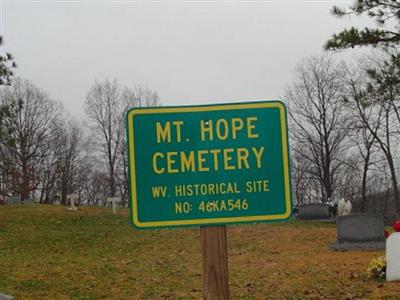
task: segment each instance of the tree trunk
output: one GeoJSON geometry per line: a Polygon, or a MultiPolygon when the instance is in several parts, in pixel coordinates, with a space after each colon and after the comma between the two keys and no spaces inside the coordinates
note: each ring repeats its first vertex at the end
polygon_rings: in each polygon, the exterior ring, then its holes
{"type": "Polygon", "coordinates": [[[364,163],[363,174],[361,190],[362,198],[361,197],[360,210],[361,212],[365,212],[366,210],[367,194],[366,196],[367,190],[366,192],[367,186],[367,177],[369,162],[370,155],[369,152],[368,152],[365,158],[364,163]]]}
{"type": "Polygon", "coordinates": [[[387,156],[388,160],[389,167],[390,169],[392,182],[394,197],[395,204],[397,216],[399,216],[400,214],[399,196],[399,192],[398,190],[396,173],[392,156],[391,156],[389,152],[387,156]]]}
{"type": "Polygon", "coordinates": [[[111,144],[109,144],[108,147],[108,155],[109,167],[110,185],[110,197],[114,197],[115,195],[115,169],[113,159],[112,160],[111,144]]]}
{"type": "Polygon", "coordinates": [[[30,184],[29,172],[28,167],[26,162],[24,161],[22,164],[22,181],[21,198],[21,202],[22,202],[29,199],[29,182],[30,184]]]}

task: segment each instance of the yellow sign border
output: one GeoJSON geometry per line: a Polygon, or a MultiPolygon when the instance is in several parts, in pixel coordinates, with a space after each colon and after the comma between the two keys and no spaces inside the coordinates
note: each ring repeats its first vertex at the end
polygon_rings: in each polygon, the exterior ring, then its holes
{"type": "Polygon", "coordinates": [[[134,225],[140,228],[159,227],[186,225],[204,225],[243,222],[269,221],[286,219],[290,216],[291,210],[291,197],[289,172],[288,151],[288,144],[286,116],[285,107],[283,103],[278,101],[273,101],[269,102],[258,102],[230,104],[221,104],[198,106],[166,107],[162,107],[142,109],[134,109],[130,110],[127,115],[128,129],[128,137],[129,151],[128,155],[130,158],[130,183],[131,213],[134,225]],[[244,109],[256,109],[259,108],[278,108],[280,113],[283,164],[283,168],[285,192],[285,199],[286,209],[285,213],[276,215],[233,217],[226,217],[183,220],[164,221],[140,222],[137,213],[136,174],[135,163],[134,134],[133,120],[135,116],[145,114],[180,113],[189,112],[218,111],[244,109]]]}

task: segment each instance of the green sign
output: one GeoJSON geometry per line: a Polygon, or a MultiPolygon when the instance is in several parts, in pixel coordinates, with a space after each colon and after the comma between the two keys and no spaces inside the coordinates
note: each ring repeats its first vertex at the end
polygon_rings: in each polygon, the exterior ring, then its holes
{"type": "Polygon", "coordinates": [[[130,206],[133,225],[139,228],[148,228],[187,225],[209,225],[250,222],[285,220],[289,218],[291,213],[291,202],[286,111],[284,104],[278,101],[198,106],[145,108],[133,108],[127,114],[127,126],[130,176],[130,206]]]}

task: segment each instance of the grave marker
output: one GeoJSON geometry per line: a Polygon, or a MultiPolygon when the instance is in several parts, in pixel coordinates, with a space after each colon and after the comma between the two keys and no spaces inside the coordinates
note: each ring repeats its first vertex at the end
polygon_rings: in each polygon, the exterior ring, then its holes
{"type": "Polygon", "coordinates": [[[69,194],[68,196],[67,194],[67,199],[69,199],[70,203],[70,208],[67,209],[69,210],[76,211],[78,210],[76,206],[75,205],[75,200],[80,198],[78,194],[69,194]]]}
{"type": "Polygon", "coordinates": [[[111,202],[112,204],[112,208],[113,214],[117,214],[117,203],[120,203],[121,202],[121,198],[117,197],[108,197],[107,200],[107,202],[111,202]]]}
{"type": "Polygon", "coordinates": [[[7,197],[6,200],[7,205],[19,205],[23,204],[21,202],[21,197],[18,195],[13,195],[15,196],[7,197]]]}
{"type": "Polygon", "coordinates": [[[0,300],[14,300],[15,298],[9,295],[8,295],[1,293],[0,294],[0,300]]]}
{"type": "Polygon", "coordinates": [[[355,249],[376,250],[385,249],[384,223],[382,215],[376,214],[365,213],[363,214],[355,214],[343,216],[339,216],[337,219],[337,240],[331,247],[335,250],[351,250],[355,249]]]}
{"type": "Polygon", "coordinates": [[[400,232],[395,232],[391,234],[390,234],[386,241],[386,258],[387,262],[386,273],[386,279],[387,281],[391,281],[400,280],[400,232]]]}
{"type": "Polygon", "coordinates": [[[34,199],[30,198],[26,199],[25,198],[22,202],[21,200],[21,204],[26,205],[30,205],[34,204],[34,199]]]}
{"type": "Polygon", "coordinates": [[[312,203],[310,204],[305,204],[299,207],[298,219],[305,220],[330,220],[330,208],[328,204],[324,203],[312,203]]]}

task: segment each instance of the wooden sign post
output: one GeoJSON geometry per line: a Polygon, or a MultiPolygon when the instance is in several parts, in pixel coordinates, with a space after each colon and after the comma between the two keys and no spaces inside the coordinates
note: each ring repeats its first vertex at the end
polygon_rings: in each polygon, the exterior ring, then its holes
{"type": "Polygon", "coordinates": [[[200,228],[201,234],[201,241],[203,261],[203,298],[209,300],[229,300],[229,285],[228,266],[227,249],[226,226],[209,226],[207,227],[203,226],[200,228]]]}

